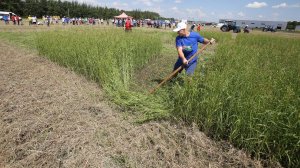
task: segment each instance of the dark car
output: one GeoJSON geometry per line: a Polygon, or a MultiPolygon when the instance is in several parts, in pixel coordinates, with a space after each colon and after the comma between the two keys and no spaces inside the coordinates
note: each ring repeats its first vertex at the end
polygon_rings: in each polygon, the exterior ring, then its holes
{"type": "Polygon", "coordinates": [[[275,30],[274,28],[270,26],[266,26],[264,27],[263,27],[262,31],[265,32],[269,31],[274,32],[276,32],[276,28],[275,30]]]}

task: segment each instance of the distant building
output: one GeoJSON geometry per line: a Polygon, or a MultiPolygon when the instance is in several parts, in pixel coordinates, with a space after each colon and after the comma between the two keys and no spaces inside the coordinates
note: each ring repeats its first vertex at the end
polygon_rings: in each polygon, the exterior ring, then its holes
{"type": "Polygon", "coordinates": [[[295,28],[296,31],[300,31],[300,25],[297,25],[295,28]]]}
{"type": "MultiPolygon", "coordinates": [[[[249,27],[250,28],[262,28],[266,26],[270,26],[274,28],[277,28],[279,30],[286,30],[287,24],[287,22],[281,21],[267,21],[251,20],[233,20],[231,21],[235,21],[237,25],[241,26],[242,28],[246,26],[247,24],[249,27]]],[[[224,23],[225,20],[230,20],[228,19],[221,19],[220,18],[219,23],[224,23]]]]}
{"type": "Polygon", "coordinates": [[[192,23],[199,24],[208,26],[211,25],[216,25],[218,24],[214,22],[200,21],[195,21],[189,20],[187,21],[189,25],[194,24],[192,23]]]}

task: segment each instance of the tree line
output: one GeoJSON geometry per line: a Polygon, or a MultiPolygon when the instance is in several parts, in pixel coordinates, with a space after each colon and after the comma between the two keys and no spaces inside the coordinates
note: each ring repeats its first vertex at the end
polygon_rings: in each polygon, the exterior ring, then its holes
{"type": "Polygon", "coordinates": [[[20,16],[27,17],[25,16],[33,15],[39,17],[46,15],[64,17],[62,16],[71,17],[93,17],[98,18],[109,19],[122,13],[123,12],[137,19],[167,19],[160,16],[158,13],[149,11],[142,11],[138,9],[130,11],[126,11],[113,8],[104,7],[96,6],[89,5],[85,3],[78,3],[77,1],[67,2],[69,1],[53,0],[1,0],[0,5],[0,11],[9,11],[14,13],[20,16]]]}
{"type": "Polygon", "coordinates": [[[297,25],[300,25],[300,22],[294,21],[289,21],[287,25],[287,29],[291,30],[295,29],[297,25]]]}

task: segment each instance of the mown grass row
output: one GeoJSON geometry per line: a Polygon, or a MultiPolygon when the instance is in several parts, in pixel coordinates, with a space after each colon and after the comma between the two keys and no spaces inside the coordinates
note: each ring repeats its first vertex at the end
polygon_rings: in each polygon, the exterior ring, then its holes
{"type": "Polygon", "coordinates": [[[174,95],[175,102],[173,114],[181,118],[190,123],[194,122],[198,123],[201,129],[211,136],[220,139],[228,139],[234,144],[249,151],[252,155],[257,157],[278,160],[283,166],[290,167],[300,167],[300,161],[299,157],[300,151],[300,90],[300,40],[277,37],[249,35],[240,34],[235,41],[227,41],[220,42],[211,66],[206,67],[204,77],[200,72],[204,70],[200,68],[198,74],[191,83],[177,89],[174,95]]]}

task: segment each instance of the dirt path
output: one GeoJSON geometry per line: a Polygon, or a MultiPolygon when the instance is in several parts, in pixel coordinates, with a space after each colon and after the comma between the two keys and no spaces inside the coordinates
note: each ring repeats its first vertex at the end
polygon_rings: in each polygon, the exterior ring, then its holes
{"type": "Polygon", "coordinates": [[[243,152],[226,145],[212,141],[196,129],[172,124],[168,122],[152,122],[140,125],[133,124],[120,112],[109,107],[100,88],[94,83],[33,53],[26,49],[17,48],[6,42],[1,41],[0,46],[0,167],[131,167],[260,167],[259,162],[251,160],[243,152]]]}

